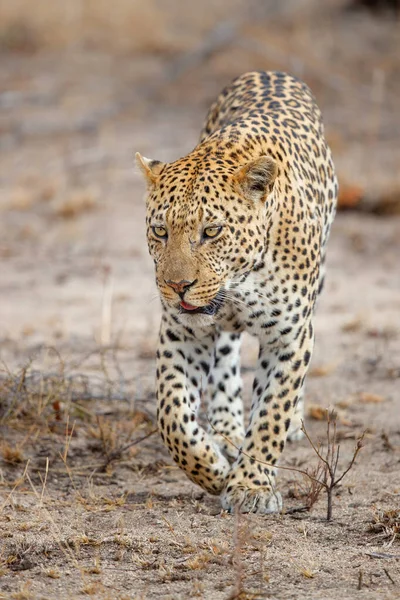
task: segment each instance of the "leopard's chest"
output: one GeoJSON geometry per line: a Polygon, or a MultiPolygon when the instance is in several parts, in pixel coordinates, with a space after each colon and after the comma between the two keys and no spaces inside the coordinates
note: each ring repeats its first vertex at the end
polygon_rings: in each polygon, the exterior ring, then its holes
{"type": "Polygon", "coordinates": [[[267,269],[260,272],[253,273],[243,282],[230,284],[225,296],[226,300],[219,314],[218,325],[222,330],[240,333],[245,331],[272,344],[279,343],[283,335],[286,340],[293,329],[291,321],[301,320],[295,316],[299,310],[299,303],[287,287],[275,277],[271,271],[267,269]]]}

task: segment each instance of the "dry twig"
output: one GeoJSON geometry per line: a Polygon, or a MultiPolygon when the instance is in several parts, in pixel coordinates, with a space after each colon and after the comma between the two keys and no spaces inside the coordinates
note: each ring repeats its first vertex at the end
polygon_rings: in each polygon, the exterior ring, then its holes
{"type": "Polygon", "coordinates": [[[259,464],[267,466],[273,469],[279,469],[291,471],[299,473],[310,479],[313,483],[308,504],[310,509],[318,498],[321,490],[325,489],[327,496],[327,520],[332,520],[332,507],[333,491],[350,471],[363,445],[363,440],[365,436],[365,432],[357,439],[352,458],[346,469],[338,477],[336,474],[339,460],[340,450],[340,444],[337,443],[337,430],[336,413],[327,411],[327,448],[324,455],[322,445],[316,446],[310,437],[303,423],[302,430],[321,463],[313,473],[299,468],[276,465],[260,460],[256,457],[245,452],[237,446],[226,436],[218,431],[210,421],[208,421],[211,428],[235,448],[239,453],[248,458],[253,460],[259,464]]]}
{"type": "Polygon", "coordinates": [[[316,446],[310,437],[303,422],[301,428],[307,439],[322,465],[322,474],[317,479],[318,483],[324,488],[327,494],[327,519],[329,522],[332,518],[332,509],[333,491],[340,483],[351,469],[363,445],[364,432],[357,441],[354,450],[353,455],[347,467],[341,475],[337,475],[337,470],[340,453],[340,444],[337,443],[337,426],[336,413],[333,411],[327,411],[327,446],[324,453],[322,446],[316,446]]]}
{"type": "Polygon", "coordinates": [[[155,428],[145,435],[125,445],[118,448],[114,451],[108,454],[105,463],[101,466],[100,470],[105,470],[108,465],[113,461],[119,459],[125,451],[147,439],[156,433],[159,429],[155,428]]]}

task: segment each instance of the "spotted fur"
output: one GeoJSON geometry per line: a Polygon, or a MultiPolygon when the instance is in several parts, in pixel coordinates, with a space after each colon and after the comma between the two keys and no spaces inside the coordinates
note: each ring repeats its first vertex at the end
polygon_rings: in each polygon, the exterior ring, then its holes
{"type": "Polygon", "coordinates": [[[173,458],[192,480],[211,493],[221,495],[222,507],[231,510],[237,505],[244,512],[268,513],[281,509],[281,498],[275,487],[275,469],[288,437],[299,438],[304,380],[312,354],[314,337],[312,321],[316,300],[323,283],[325,250],[335,211],[337,184],[330,152],[325,140],[320,112],[308,87],[296,78],[281,72],[252,72],[239,77],[223,91],[211,108],[198,145],[189,155],[167,165],[138,156],[138,163],[147,177],[147,234],[163,309],[157,356],[157,394],[159,431],[173,458]],[[260,347],[249,422],[244,425],[240,368],[240,335],[244,330],[257,337],[260,347]],[[198,422],[199,403],[205,394],[208,399],[208,426],[206,431],[198,422]]]}

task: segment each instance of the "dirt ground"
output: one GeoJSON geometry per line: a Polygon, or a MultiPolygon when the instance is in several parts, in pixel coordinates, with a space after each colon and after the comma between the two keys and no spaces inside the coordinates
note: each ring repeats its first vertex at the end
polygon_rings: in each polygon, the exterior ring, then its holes
{"type": "MultiPolygon", "coordinates": [[[[317,341],[307,388],[307,432],[316,443],[326,437],[325,407],[337,410],[340,450],[339,473],[349,464],[358,437],[365,431],[364,446],[350,472],[334,493],[333,520],[327,523],[324,491],[310,513],[304,511],[310,480],[296,471],[281,470],[278,480],[286,508],[279,516],[238,516],[221,513],[219,501],[191,483],[171,461],[155,430],[154,359],[160,310],[145,242],[143,188],[140,174],[133,169],[133,151],[162,160],[172,160],[194,147],[208,103],[230,78],[251,68],[296,70],[312,85],[322,109],[342,184],[378,194],[399,186],[398,103],[400,88],[398,24],[362,13],[358,18],[336,11],[322,22],[300,13],[277,12],[274,23],[246,24],[231,42],[208,54],[201,45],[186,62],[157,52],[115,53],[77,49],[3,54],[0,75],[0,287],[0,599],[59,599],[89,596],[101,599],[204,599],[253,598],[332,600],[400,598],[400,270],[400,216],[380,217],[360,212],[340,212],[333,228],[328,256],[328,277],[316,319],[317,341]],[[284,48],[278,35],[288,34],[284,48]]],[[[318,462],[307,440],[287,447],[281,466],[304,469],[318,462]]],[[[254,340],[245,338],[242,367],[248,391],[257,350],[254,340]]]]}

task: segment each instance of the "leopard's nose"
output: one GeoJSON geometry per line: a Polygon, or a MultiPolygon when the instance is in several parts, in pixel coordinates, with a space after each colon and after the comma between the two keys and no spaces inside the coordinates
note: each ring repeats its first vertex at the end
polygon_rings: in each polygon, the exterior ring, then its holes
{"type": "Polygon", "coordinates": [[[171,280],[165,280],[166,284],[174,290],[178,295],[183,296],[186,291],[196,282],[196,280],[192,281],[185,280],[181,280],[178,282],[171,280]]]}

